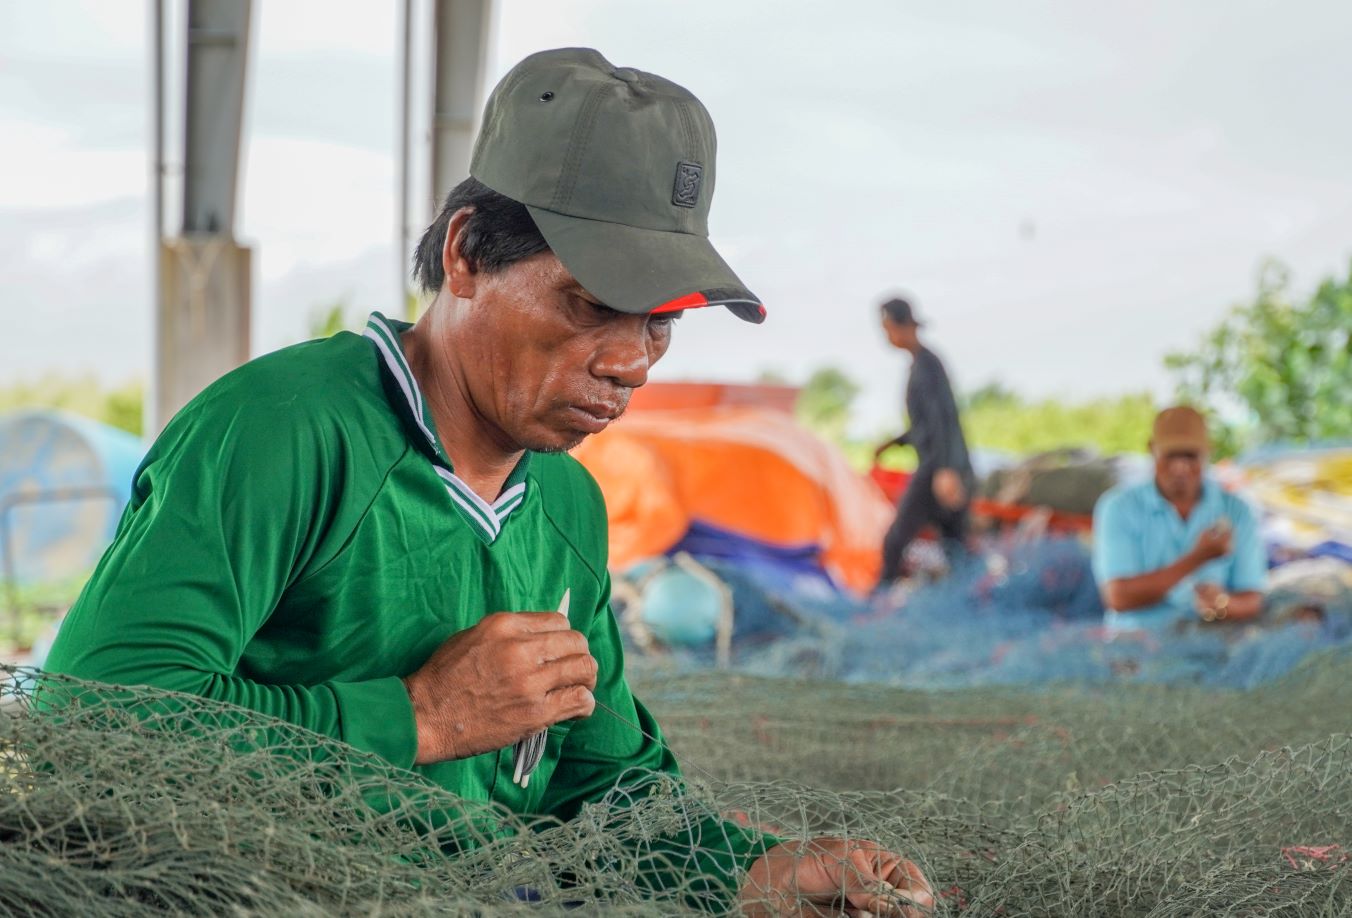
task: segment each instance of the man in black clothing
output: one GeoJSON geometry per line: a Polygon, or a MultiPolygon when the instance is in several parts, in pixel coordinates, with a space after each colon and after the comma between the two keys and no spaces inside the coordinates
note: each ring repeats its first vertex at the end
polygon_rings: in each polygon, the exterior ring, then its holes
{"type": "Polygon", "coordinates": [[[876,455],[893,446],[912,445],[918,454],[919,465],[899,503],[898,514],[884,540],[880,587],[885,587],[902,576],[905,549],[927,523],[934,524],[951,559],[955,550],[960,550],[967,531],[969,499],[973,489],[974,477],[965,440],[959,422],[957,405],[945,370],[939,358],[919,342],[919,324],[908,301],[894,297],[881,305],[883,330],[892,346],[911,352],[913,360],[905,397],[911,428],[877,448],[876,455]]]}

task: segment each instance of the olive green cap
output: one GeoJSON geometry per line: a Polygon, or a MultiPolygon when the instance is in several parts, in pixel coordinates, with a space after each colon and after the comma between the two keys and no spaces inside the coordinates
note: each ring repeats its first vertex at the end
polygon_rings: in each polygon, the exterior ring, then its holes
{"type": "Polygon", "coordinates": [[[689,90],[659,76],[613,65],[595,50],[575,48],[539,52],[518,63],[491,93],[471,160],[470,175],[498,193],[525,204],[551,249],[582,286],[609,307],[633,314],[665,312],[710,305],[724,305],[744,320],[762,322],[766,310],[714,249],[708,238],[708,216],[715,183],[715,130],[707,110],[689,90]]]}

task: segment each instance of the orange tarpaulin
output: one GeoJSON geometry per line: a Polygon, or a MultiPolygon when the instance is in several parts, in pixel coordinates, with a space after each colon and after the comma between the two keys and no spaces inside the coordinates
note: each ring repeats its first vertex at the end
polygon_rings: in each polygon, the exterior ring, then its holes
{"type": "Polygon", "coordinates": [[[838,582],[857,590],[869,589],[879,576],[881,541],[895,511],[876,484],[853,471],[839,451],[797,424],[789,414],[771,407],[729,403],[726,398],[714,404],[688,408],[648,408],[632,412],[603,433],[588,439],[573,453],[597,479],[606,498],[610,528],[610,562],[617,568],[666,551],[679,541],[693,520],[703,522],[771,545],[785,547],[820,546],[822,565],[838,582]]]}

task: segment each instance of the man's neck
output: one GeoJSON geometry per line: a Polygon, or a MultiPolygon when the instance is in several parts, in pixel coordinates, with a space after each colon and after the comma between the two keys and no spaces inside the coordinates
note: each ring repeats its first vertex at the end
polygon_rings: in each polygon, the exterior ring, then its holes
{"type": "Polygon", "coordinates": [[[1177,499],[1170,497],[1160,485],[1157,478],[1155,484],[1157,490],[1165,500],[1173,506],[1181,519],[1186,521],[1202,498],[1200,492],[1190,497],[1177,499]]]}
{"type": "Polygon", "coordinates": [[[401,338],[409,365],[427,403],[443,448],[450,458],[455,474],[486,502],[492,503],[500,494],[504,484],[525,451],[512,442],[476,408],[454,345],[454,328],[444,324],[447,311],[437,303],[401,338]]]}

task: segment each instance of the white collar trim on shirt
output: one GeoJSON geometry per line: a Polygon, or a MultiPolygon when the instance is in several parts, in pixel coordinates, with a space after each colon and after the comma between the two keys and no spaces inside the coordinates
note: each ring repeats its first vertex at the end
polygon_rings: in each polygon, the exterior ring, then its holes
{"type": "Polygon", "coordinates": [[[434,470],[445,485],[454,504],[471,523],[475,524],[490,543],[496,539],[509,515],[524,503],[526,492],[526,480],[510,483],[492,504],[484,500],[453,472],[449,459],[427,421],[429,408],[403,353],[399,330],[379,312],[373,312],[362,335],[372,341],[405,400],[411,416],[440,461],[432,463],[434,470]]]}

